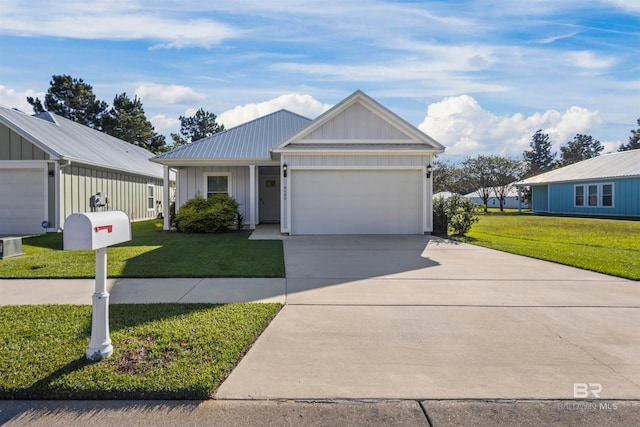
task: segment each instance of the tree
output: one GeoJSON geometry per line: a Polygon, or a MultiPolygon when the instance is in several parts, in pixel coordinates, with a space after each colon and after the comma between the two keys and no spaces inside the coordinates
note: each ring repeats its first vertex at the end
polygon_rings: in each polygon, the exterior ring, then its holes
{"type": "Polygon", "coordinates": [[[475,190],[472,184],[470,185],[464,173],[463,168],[456,164],[452,163],[446,159],[437,158],[433,162],[433,192],[436,193],[446,191],[461,194],[465,194],[475,190]]]}
{"type": "Polygon", "coordinates": [[[102,101],[98,100],[93,92],[92,86],[86,83],[81,79],[77,79],[73,78],[69,75],[53,75],[50,82],[50,86],[44,99],[44,106],[39,98],[27,97],[27,102],[31,104],[35,113],[39,113],[45,111],[49,111],[58,115],[95,129],[101,129],[101,124],[102,116],[107,112],[108,104],[102,101]]]}
{"type": "Polygon", "coordinates": [[[526,176],[534,176],[553,169],[554,164],[557,153],[552,153],[551,148],[552,144],[548,134],[544,133],[539,129],[532,137],[530,144],[531,150],[525,151],[523,155],[526,165],[526,176]]]}
{"type": "Polygon", "coordinates": [[[522,177],[523,169],[523,164],[521,161],[498,156],[493,156],[493,184],[492,188],[495,196],[498,198],[500,206],[500,211],[504,211],[504,205],[506,198],[513,187],[514,187],[513,183],[522,177]]]}
{"type": "Polygon", "coordinates": [[[112,107],[107,114],[103,115],[102,126],[104,132],[115,137],[133,144],[138,145],[155,153],[161,151],[165,143],[165,139],[163,135],[158,135],[155,131],[153,126],[146,117],[143,107],[141,99],[136,96],[131,100],[125,92],[115,96],[112,107]]]}
{"type": "Polygon", "coordinates": [[[193,116],[186,117],[180,115],[179,119],[181,123],[180,135],[172,133],[171,136],[175,146],[185,145],[185,144],[205,138],[216,133],[224,131],[224,125],[216,122],[217,116],[213,113],[206,111],[201,107],[193,116]]]}
{"type": "Polygon", "coordinates": [[[591,136],[582,134],[576,134],[573,141],[569,141],[565,146],[560,147],[561,154],[559,162],[561,166],[565,166],[584,160],[595,157],[597,157],[604,148],[599,140],[595,139],[591,136]]]}
{"type": "Polygon", "coordinates": [[[640,118],[638,118],[637,121],[639,128],[631,131],[631,135],[627,144],[621,144],[618,149],[618,151],[627,151],[636,149],[640,149],[640,118]]]}
{"type": "Polygon", "coordinates": [[[493,168],[495,156],[480,155],[476,158],[467,158],[462,162],[463,166],[464,172],[469,182],[473,183],[483,201],[484,207],[484,211],[487,212],[487,205],[495,182],[493,168]]]}

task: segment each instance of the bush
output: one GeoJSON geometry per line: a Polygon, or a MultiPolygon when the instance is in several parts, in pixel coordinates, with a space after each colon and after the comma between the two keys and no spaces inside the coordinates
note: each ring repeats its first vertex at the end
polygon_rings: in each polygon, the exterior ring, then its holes
{"type": "Polygon", "coordinates": [[[459,194],[455,194],[447,199],[441,197],[433,200],[433,233],[439,235],[448,235],[450,231],[452,235],[462,236],[466,234],[471,228],[474,223],[478,221],[476,214],[476,206],[472,204],[470,200],[463,198],[459,194]]]}
{"type": "Polygon", "coordinates": [[[225,194],[216,194],[206,199],[200,196],[189,200],[180,207],[179,211],[175,216],[175,226],[180,231],[188,233],[218,233],[227,231],[229,227],[235,224],[236,219],[238,212],[238,204],[236,200],[225,194]]]}

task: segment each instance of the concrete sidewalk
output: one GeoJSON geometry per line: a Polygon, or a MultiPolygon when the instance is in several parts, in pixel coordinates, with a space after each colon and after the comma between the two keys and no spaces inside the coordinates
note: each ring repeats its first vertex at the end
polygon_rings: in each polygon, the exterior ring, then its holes
{"type": "MultiPolygon", "coordinates": [[[[256,279],[224,278],[177,278],[173,279],[151,278],[149,279],[107,279],[107,289],[110,294],[110,304],[127,303],[224,303],[247,302],[273,302],[286,303],[286,279],[260,278],[256,279]]],[[[91,304],[95,286],[94,279],[50,279],[14,280],[0,279],[0,305],[51,304],[91,304]]]]}
{"type": "Polygon", "coordinates": [[[618,401],[585,401],[580,403],[561,401],[416,401],[409,400],[369,401],[210,401],[0,401],[0,424],[7,426],[21,426],[40,427],[79,425],[86,426],[252,426],[364,426],[368,427],[407,426],[509,426],[573,426],[590,427],[613,426],[628,427],[640,425],[640,402],[618,401]]]}

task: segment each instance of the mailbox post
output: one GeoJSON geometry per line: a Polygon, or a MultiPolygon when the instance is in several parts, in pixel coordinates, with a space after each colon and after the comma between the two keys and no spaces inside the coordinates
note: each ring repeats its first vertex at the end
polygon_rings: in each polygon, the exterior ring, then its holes
{"type": "Polygon", "coordinates": [[[96,263],[95,292],[93,296],[92,329],[90,342],[86,355],[89,360],[97,361],[110,357],[113,352],[113,348],[109,334],[109,314],[108,310],[109,296],[106,285],[107,269],[107,247],[113,245],[131,240],[131,229],[130,220],[127,214],[121,211],[108,211],[104,212],[75,213],[66,218],[63,238],[65,250],[96,250],[96,263]]]}

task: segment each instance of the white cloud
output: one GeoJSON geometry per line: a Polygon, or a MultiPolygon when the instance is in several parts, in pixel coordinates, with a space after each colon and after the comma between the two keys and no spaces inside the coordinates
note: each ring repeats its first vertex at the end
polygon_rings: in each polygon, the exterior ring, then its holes
{"type": "Polygon", "coordinates": [[[565,52],[566,60],[569,65],[577,66],[582,68],[591,69],[603,69],[611,67],[616,63],[615,59],[599,56],[593,52],[587,51],[577,51],[573,52],[565,52]]]}
{"type": "Polygon", "coordinates": [[[164,14],[149,7],[128,1],[90,2],[69,2],[38,4],[30,2],[7,2],[3,4],[1,33],[12,35],[27,36],[58,37],[83,39],[130,40],[144,40],[159,41],[153,48],[180,48],[194,46],[208,48],[218,44],[227,39],[239,36],[243,32],[231,26],[211,19],[195,18],[191,19],[175,14],[164,14]]]}
{"type": "Polygon", "coordinates": [[[267,101],[259,103],[254,103],[238,106],[219,115],[217,122],[224,124],[225,128],[230,128],[281,109],[285,109],[310,118],[314,118],[325,111],[332,107],[328,104],[323,104],[316,100],[309,94],[288,93],[267,101]]]}
{"type": "Polygon", "coordinates": [[[197,92],[190,87],[178,85],[165,85],[150,83],[145,83],[136,88],[135,94],[144,101],[150,100],[161,101],[170,104],[186,104],[204,100],[207,96],[197,92]]]}
{"type": "Polygon", "coordinates": [[[23,92],[19,92],[1,85],[0,86],[0,104],[10,108],[16,108],[26,113],[30,113],[33,111],[31,105],[25,99],[30,96],[35,98],[38,97],[43,101],[45,93],[43,92],[37,92],[31,89],[29,89],[23,92]]]}
{"type": "Polygon", "coordinates": [[[472,96],[465,95],[446,98],[442,101],[429,105],[426,116],[419,128],[447,147],[446,154],[452,157],[474,156],[480,154],[497,154],[510,157],[520,158],[524,150],[528,149],[531,136],[539,129],[548,134],[553,143],[554,151],[574,137],[576,133],[587,133],[601,124],[598,112],[575,106],[568,109],[563,113],[555,110],[548,110],[542,113],[536,113],[526,117],[520,113],[509,116],[499,116],[483,109],[472,96]]]}
{"type": "Polygon", "coordinates": [[[180,126],[180,122],[179,119],[169,117],[163,114],[156,114],[148,120],[152,123],[156,132],[162,134],[168,134],[173,132],[175,133],[180,126]]]}

